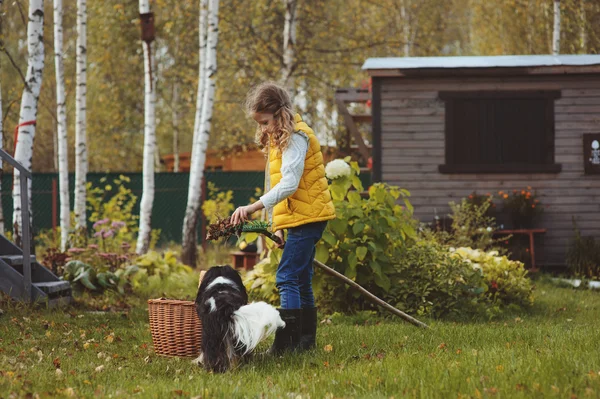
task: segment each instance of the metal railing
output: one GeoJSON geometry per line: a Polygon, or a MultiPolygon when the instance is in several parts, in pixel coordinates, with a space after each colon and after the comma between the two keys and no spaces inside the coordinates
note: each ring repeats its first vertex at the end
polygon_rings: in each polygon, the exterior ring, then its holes
{"type": "Polygon", "coordinates": [[[30,180],[32,176],[30,171],[29,171],[4,150],[0,149],[0,157],[14,168],[19,171],[19,180],[21,199],[22,244],[23,256],[23,268],[25,301],[32,302],[31,287],[32,282],[31,271],[31,259],[30,236],[30,223],[28,193],[28,179],[30,180]]]}

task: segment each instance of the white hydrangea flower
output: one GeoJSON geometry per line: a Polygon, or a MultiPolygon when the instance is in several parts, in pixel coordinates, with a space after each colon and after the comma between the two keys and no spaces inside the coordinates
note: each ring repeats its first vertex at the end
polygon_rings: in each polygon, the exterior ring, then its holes
{"type": "Polygon", "coordinates": [[[326,165],[325,170],[326,175],[328,179],[333,180],[342,177],[346,177],[351,175],[352,171],[350,165],[341,159],[336,159],[331,161],[326,165]]]}

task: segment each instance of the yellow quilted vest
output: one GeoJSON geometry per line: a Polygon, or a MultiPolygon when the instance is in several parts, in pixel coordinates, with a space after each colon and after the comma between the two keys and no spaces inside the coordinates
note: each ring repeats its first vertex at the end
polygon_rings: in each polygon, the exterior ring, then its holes
{"type": "MultiPolygon", "coordinates": [[[[273,231],[284,229],[315,222],[330,220],[335,218],[335,210],[328,187],[320,144],[312,129],[301,119],[300,115],[296,114],[295,119],[296,124],[295,129],[303,132],[309,137],[309,143],[305,161],[304,170],[297,191],[291,196],[277,204],[273,210],[273,231]]],[[[275,186],[281,179],[282,153],[278,148],[271,148],[269,154],[269,171],[271,187],[275,186]]]]}

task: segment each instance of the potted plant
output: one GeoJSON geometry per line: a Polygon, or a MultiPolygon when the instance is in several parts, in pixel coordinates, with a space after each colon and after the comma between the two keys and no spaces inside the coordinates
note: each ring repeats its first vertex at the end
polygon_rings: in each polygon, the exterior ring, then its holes
{"type": "Polygon", "coordinates": [[[501,190],[499,194],[503,200],[504,209],[508,214],[513,225],[513,228],[520,229],[532,228],[536,219],[543,209],[537,196],[530,186],[525,190],[513,190],[510,194],[501,190]]]}

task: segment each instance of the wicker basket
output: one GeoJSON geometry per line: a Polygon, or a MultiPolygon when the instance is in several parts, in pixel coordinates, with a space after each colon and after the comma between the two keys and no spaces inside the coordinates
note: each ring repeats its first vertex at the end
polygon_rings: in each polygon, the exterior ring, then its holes
{"type": "MultiPolygon", "coordinates": [[[[195,302],[161,298],[148,300],[149,319],[151,332],[155,353],[164,356],[187,357],[197,357],[200,352],[201,339],[202,331],[201,324],[196,311],[195,302]]],[[[200,276],[200,282],[205,273],[203,271],[200,276]]]]}

